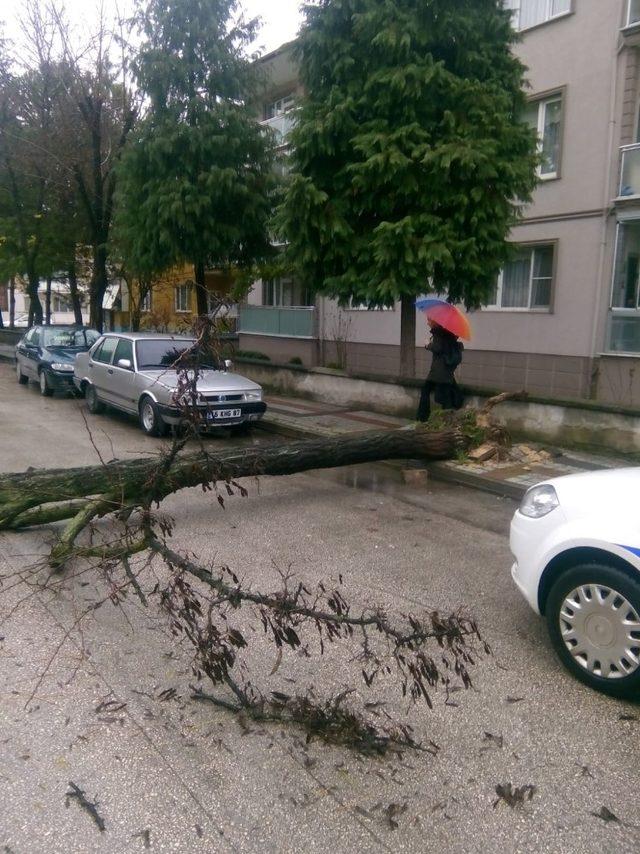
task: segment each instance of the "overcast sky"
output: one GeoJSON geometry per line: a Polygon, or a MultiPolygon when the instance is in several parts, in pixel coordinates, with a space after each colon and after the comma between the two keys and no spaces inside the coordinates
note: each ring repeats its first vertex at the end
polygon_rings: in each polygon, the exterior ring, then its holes
{"type": "MultiPolygon", "coordinates": [[[[240,0],[248,17],[259,17],[263,19],[263,27],[254,47],[262,52],[269,52],[295,37],[301,18],[299,11],[300,0],[240,0]]],[[[22,4],[20,1],[9,4],[8,0],[0,0],[0,22],[4,21],[6,35],[15,40],[19,40],[19,30],[17,22],[22,4]]],[[[90,10],[99,4],[93,0],[66,0],[65,5],[68,16],[72,23],[81,28],[84,22],[90,17],[90,10]]],[[[134,7],[132,0],[104,0],[105,10],[118,8],[123,9],[134,7]]]]}

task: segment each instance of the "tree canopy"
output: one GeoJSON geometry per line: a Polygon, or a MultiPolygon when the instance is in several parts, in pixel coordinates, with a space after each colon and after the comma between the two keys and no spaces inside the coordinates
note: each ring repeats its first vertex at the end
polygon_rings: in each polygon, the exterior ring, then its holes
{"type": "Polygon", "coordinates": [[[486,299],[510,251],[505,239],[522,203],[528,200],[535,185],[536,142],[534,133],[523,120],[525,68],[511,51],[515,36],[500,0],[322,0],[306,9],[306,21],[299,40],[300,77],[305,90],[292,134],[292,177],[278,223],[288,243],[290,256],[304,282],[344,302],[351,298],[374,305],[388,305],[432,290],[474,308],[486,299]]]}
{"type": "Polygon", "coordinates": [[[268,225],[274,179],[272,171],[272,141],[257,122],[248,101],[252,92],[253,70],[244,50],[255,32],[255,23],[238,20],[236,0],[151,0],[141,12],[140,24],[144,40],[133,68],[140,88],[149,101],[149,110],[124,155],[119,174],[117,224],[118,240],[130,270],[144,276],[186,261],[195,267],[199,314],[207,313],[204,267],[226,268],[232,265],[246,266],[269,253],[268,225]]]}

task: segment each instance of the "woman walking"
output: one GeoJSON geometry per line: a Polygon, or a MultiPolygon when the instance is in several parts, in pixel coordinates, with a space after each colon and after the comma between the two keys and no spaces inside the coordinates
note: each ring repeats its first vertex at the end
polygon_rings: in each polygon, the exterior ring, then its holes
{"type": "Polygon", "coordinates": [[[432,320],[428,320],[431,331],[431,341],[424,347],[432,353],[432,361],[430,370],[422,389],[416,419],[420,422],[428,421],[431,406],[430,399],[433,391],[435,401],[445,409],[459,409],[463,402],[463,397],[455,379],[455,371],[462,360],[463,345],[458,337],[432,320]]]}

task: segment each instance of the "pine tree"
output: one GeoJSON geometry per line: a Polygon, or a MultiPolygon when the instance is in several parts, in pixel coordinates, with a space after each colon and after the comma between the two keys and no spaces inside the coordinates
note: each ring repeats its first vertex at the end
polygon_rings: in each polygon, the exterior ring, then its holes
{"type": "Polygon", "coordinates": [[[305,283],[345,303],[351,298],[376,306],[402,301],[402,370],[411,375],[415,359],[415,296],[432,291],[475,308],[485,301],[510,251],[505,239],[522,203],[529,200],[535,184],[536,144],[534,134],[522,119],[524,67],[511,51],[515,36],[501,0],[322,0],[309,8],[299,43],[300,75],[305,90],[292,136],[292,178],[278,221],[289,246],[289,255],[305,283]]]}
{"type": "Polygon", "coordinates": [[[150,0],[140,19],[145,39],[134,67],[139,87],[149,100],[149,111],[123,158],[119,176],[117,222],[118,240],[128,267],[142,277],[183,262],[194,264],[199,315],[207,313],[207,296],[204,281],[205,267],[247,266],[267,255],[270,248],[267,225],[271,210],[272,166],[272,141],[257,123],[247,100],[252,90],[253,69],[243,50],[254,35],[254,24],[238,21],[236,0],[150,0]]]}

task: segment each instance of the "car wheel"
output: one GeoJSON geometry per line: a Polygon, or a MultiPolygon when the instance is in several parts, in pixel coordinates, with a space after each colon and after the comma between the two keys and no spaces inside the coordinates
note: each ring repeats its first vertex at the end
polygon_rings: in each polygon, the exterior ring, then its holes
{"type": "Polygon", "coordinates": [[[39,382],[40,392],[42,396],[49,397],[53,395],[54,391],[50,386],[46,370],[42,368],[39,373],[39,382]]]}
{"type": "Polygon", "coordinates": [[[546,618],[552,643],[561,660],[574,676],[596,690],[622,698],[640,696],[640,581],[613,567],[596,563],[577,566],[563,573],[551,588],[546,605],[546,618]]]}
{"type": "Polygon", "coordinates": [[[29,380],[27,376],[22,373],[22,370],[19,362],[16,360],[16,374],[18,383],[22,385],[27,385],[29,380]]]}
{"type": "Polygon", "coordinates": [[[142,430],[149,436],[160,437],[166,435],[167,427],[158,410],[157,404],[150,397],[143,397],[139,404],[139,419],[142,430]]]}
{"type": "Polygon", "coordinates": [[[85,390],[85,397],[89,411],[93,414],[101,414],[104,410],[104,404],[99,399],[95,387],[89,383],[85,390]]]}

